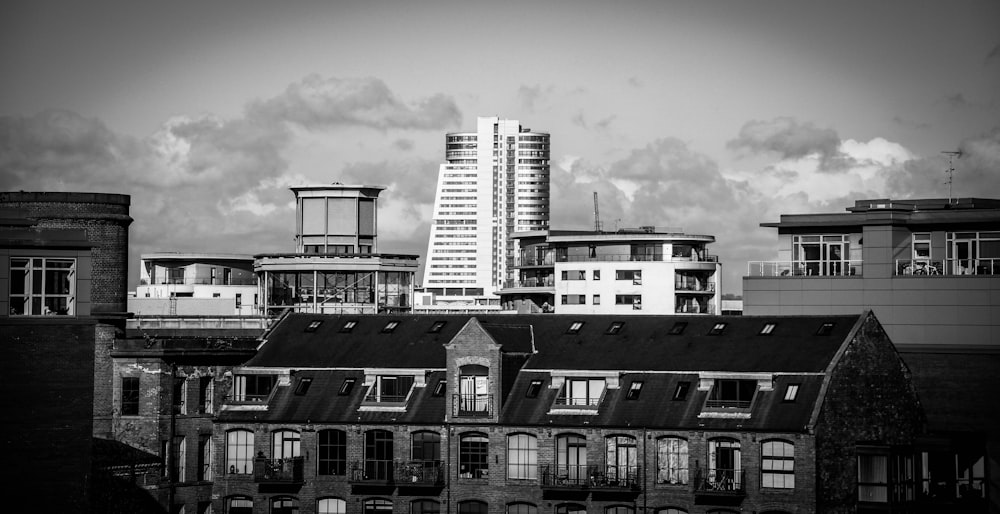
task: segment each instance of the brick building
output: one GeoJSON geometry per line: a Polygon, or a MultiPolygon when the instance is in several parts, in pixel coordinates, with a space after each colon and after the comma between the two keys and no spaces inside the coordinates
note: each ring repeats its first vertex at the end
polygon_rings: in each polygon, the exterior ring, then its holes
{"type": "Polygon", "coordinates": [[[472,514],[681,513],[792,513],[881,511],[884,499],[914,498],[914,443],[923,430],[923,414],[905,366],[874,314],[798,316],[439,315],[425,316],[287,314],[266,332],[256,355],[225,379],[226,396],[212,433],[214,452],[213,509],[225,513],[348,513],[472,514]]]}

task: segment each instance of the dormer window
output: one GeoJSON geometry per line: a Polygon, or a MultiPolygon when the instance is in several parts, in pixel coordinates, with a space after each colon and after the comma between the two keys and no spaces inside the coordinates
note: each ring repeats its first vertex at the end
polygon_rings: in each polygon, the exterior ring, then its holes
{"type": "Polygon", "coordinates": [[[686,399],[688,392],[690,388],[690,382],[686,381],[682,381],[677,383],[673,396],[673,400],[678,401],[682,401],[686,399]]]}
{"type": "Polygon", "coordinates": [[[383,333],[392,333],[399,324],[399,321],[392,320],[394,321],[389,321],[383,328],[381,331],[383,333]]]}
{"type": "Polygon", "coordinates": [[[681,335],[688,324],[687,322],[680,321],[675,323],[668,332],[669,335],[681,335]]]}
{"type": "Polygon", "coordinates": [[[542,380],[532,380],[529,384],[525,394],[526,398],[537,398],[542,386],[542,380]]]}
{"type": "Polygon", "coordinates": [[[435,321],[428,331],[428,333],[439,333],[447,323],[446,321],[435,321]]]}
{"type": "Polygon", "coordinates": [[[345,379],[340,388],[337,395],[344,396],[350,394],[356,381],[356,378],[350,377],[345,379]]]}
{"type": "Polygon", "coordinates": [[[234,390],[233,399],[237,402],[242,402],[261,403],[266,402],[273,389],[277,378],[273,375],[236,375],[234,381],[234,390]]]}
{"type": "Polygon", "coordinates": [[[303,377],[299,379],[294,392],[295,395],[301,396],[306,394],[311,384],[313,378],[307,377],[303,377]]]}
{"type": "Polygon", "coordinates": [[[470,364],[460,367],[459,381],[458,410],[454,415],[461,416],[490,416],[492,412],[492,397],[490,393],[489,370],[486,366],[470,364]]]}
{"type": "Polygon", "coordinates": [[[827,323],[823,323],[815,335],[824,336],[829,335],[832,331],[835,325],[834,323],[830,322],[827,323]]]}
{"type": "Polygon", "coordinates": [[[581,321],[576,321],[572,322],[566,332],[568,334],[577,334],[585,323],[581,321]]]}
{"type": "Polygon", "coordinates": [[[402,376],[396,376],[380,375],[375,377],[374,383],[371,386],[365,398],[365,403],[386,404],[384,403],[399,404],[405,402],[414,384],[414,377],[406,375],[402,376]]]}
{"type": "Polygon", "coordinates": [[[357,320],[347,320],[341,328],[339,332],[344,333],[350,333],[354,329],[357,324],[357,320]]]}
{"type": "Polygon", "coordinates": [[[626,394],[626,400],[634,400],[638,399],[643,385],[643,381],[633,381],[630,385],[629,389],[626,394]]]}
{"type": "Polygon", "coordinates": [[[612,335],[618,334],[624,326],[624,322],[616,321],[611,323],[605,333],[605,334],[612,335]]]}
{"type": "Polygon", "coordinates": [[[728,323],[722,322],[714,324],[713,328],[709,331],[708,335],[721,335],[725,329],[728,323]]]}
{"type": "Polygon", "coordinates": [[[750,409],[753,398],[757,388],[757,380],[741,379],[716,379],[707,399],[705,406],[706,408],[741,409],[750,409]]]}
{"type": "Polygon", "coordinates": [[[304,330],[306,332],[314,332],[322,325],[323,321],[321,320],[312,320],[307,326],[304,330]]]}
{"type": "Polygon", "coordinates": [[[765,323],[765,324],[761,329],[761,330],[758,335],[771,335],[777,324],[773,323],[765,323]]]}
{"type": "Polygon", "coordinates": [[[602,399],[606,384],[605,378],[567,378],[561,391],[555,402],[557,406],[582,407],[596,407],[602,399]]]}

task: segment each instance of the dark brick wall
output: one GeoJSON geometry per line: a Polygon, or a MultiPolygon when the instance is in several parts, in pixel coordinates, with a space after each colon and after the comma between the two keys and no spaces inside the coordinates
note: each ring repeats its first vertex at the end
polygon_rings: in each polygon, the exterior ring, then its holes
{"type": "Polygon", "coordinates": [[[4,348],[0,400],[3,453],[7,464],[0,466],[0,477],[6,489],[23,499],[44,499],[45,510],[56,512],[87,512],[89,508],[89,486],[91,474],[91,446],[93,399],[94,322],[86,319],[62,319],[57,321],[42,319],[0,319],[0,340],[4,348]]]}
{"type": "Polygon", "coordinates": [[[817,477],[817,501],[820,512],[854,512],[857,506],[857,471],[856,450],[858,443],[890,445],[911,445],[924,430],[924,414],[910,377],[910,373],[874,316],[868,316],[837,362],[829,380],[816,428],[818,472],[817,477]]]}

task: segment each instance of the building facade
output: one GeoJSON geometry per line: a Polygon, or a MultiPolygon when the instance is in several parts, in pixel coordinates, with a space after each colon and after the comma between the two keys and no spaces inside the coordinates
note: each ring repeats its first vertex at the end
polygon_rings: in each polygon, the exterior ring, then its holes
{"type": "Polygon", "coordinates": [[[519,252],[514,264],[516,278],[505,282],[499,293],[503,310],[521,313],[552,312],[563,314],[659,314],[682,313],[721,314],[721,266],[716,255],[707,254],[707,245],[715,241],[714,236],[684,234],[679,230],[662,230],[650,226],[635,229],[621,229],[615,232],[593,231],[538,231],[516,233],[514,239],[518,242],[519,252]]]}
{"type": "Polygon", "coordinates": [[[521,126],[518,121],[489,117],[479,117],[475,132],[447,133],[446,138],[446,162],[440,166],[422,287],[434,296],[436,303],[495,305],[500,302],[495,292],[503,286],[504,281],[513,279],[517,242],[512,237],[515,231],[548,229],[550,216],[550,135],[521,126]]]}
{"type": "Polygon", "coordinates": [[[371,313],[412,310],[414,278],[418,265],[418,256],[412,255],[379,253],[377,241],[377,200],[384,186],[334,184],[292,187],[296,203],[296,248],[294,253],[255,255],[254,264],[263,314],[274,317],[285,311],[340,313],[371,313]]]}
{"type": "Polygon", "coordinates": [[[253,257],[248,255],[197,253],[152,253],[142,255],[139,264],[139,282],[135,294],[128,299],[128,311],[139,316],[203,315],[226,316],[238,315],[251,316],[260,315],[259,294],[253,267],[253,257]]]}
{"type": "Polygon", "coordinates": [[[923,425],[922,412],[905,367],[874,315],[867,313],[850,316],[698,316],[546,315],[338,316],[289,313],[268,331],[256,355],[233,373],[213,434],[216,462],[213,507],[217,512],[390,513],[565,514],[591,512],[610,514],[877,512],[908,505],[918,485],[908,471],[920,466],[911,448],[923,425]]]}
{"type": "Polygon", "coordinates": [[[744,314],[752,315],[806,314],[819,316],[873,310],[909,365],[928,418],[929,433],[923,445],[920,498],[938,504],[942,510],[969,512],[1000,512],[1000,485],[996,473],[1000,466],[1000,418],[995,409],[984,409],[979,399],[1000,395],[1000,287],[1000,199],[961,198],[957,199],[859,200],[845,212],[824,214],[783,214],[778,222],[761,224],[778,230],[777,261],[750,262],[743,282],[744,314]],[[970,500],[977,508],[956,506],[970,500]]]}

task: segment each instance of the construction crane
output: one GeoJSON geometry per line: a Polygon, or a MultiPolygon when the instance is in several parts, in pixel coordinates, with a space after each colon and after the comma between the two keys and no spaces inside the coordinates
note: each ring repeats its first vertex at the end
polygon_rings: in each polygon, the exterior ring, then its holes
{"type": "Polygon", "coordinates": [[[601,230],[601,225],[599,216],[598,197],[597,191],[593,192],[594,205],[595,227],[595,231],[600,232],[601,230]]]}

